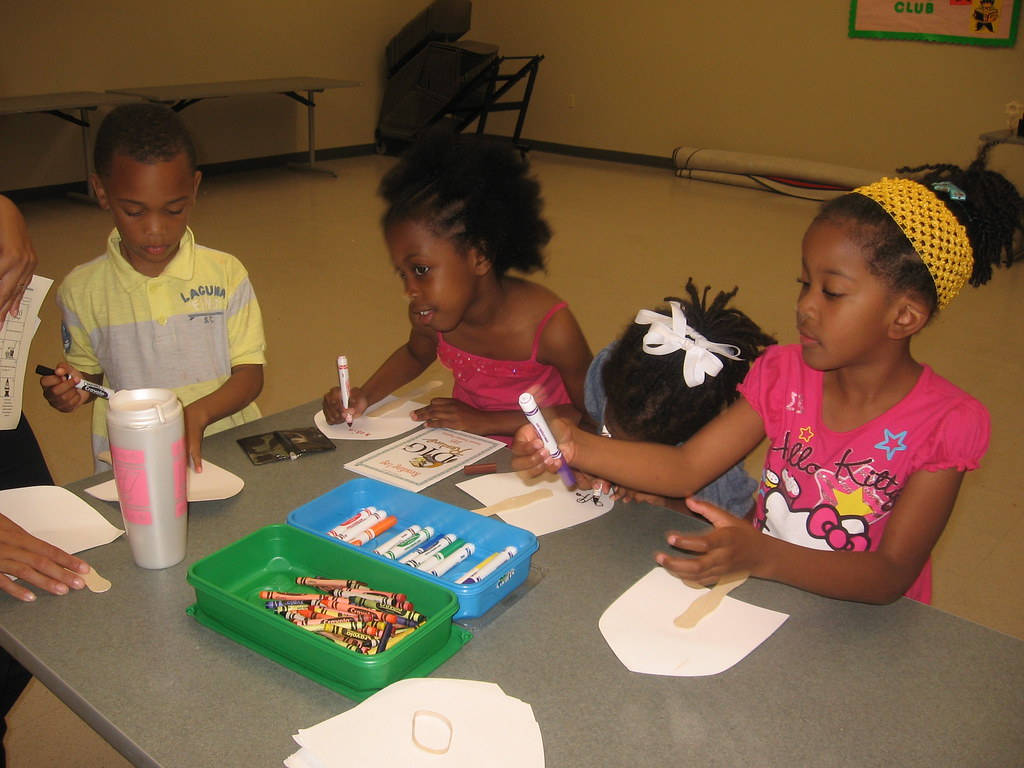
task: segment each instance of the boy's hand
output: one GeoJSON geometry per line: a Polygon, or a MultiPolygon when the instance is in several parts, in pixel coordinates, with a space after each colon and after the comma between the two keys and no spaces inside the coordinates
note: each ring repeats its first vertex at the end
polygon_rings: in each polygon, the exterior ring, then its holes
{"type": "Polygon", "coordinates": [[[197,411],[190,406],[186,406],[184,410],[185,436],[189,463],[196,473],[202,473],[202,461],[201,456],[203,435],[207,425],[202,417],[198,415],[197,411]]]}
{"type": "Polygon", "coordinates": [[[40,382],[45,398],[52,407],[61,412],[70,413],[91,400],[93,396],[83,390],[76,388],[76,384],[83,379],[82,374],[65,362],[61,362],[54,369],[54,374],[40,377],[40,382]]]}
{"type": "Polygon", "coordinates": [[[660,552],[655,555],[656,562],[676,577],[706,585],[714,583],[726,575],[740,571],[755,573],[761,563],[764,535],[752,526],[749,520],[737,517],[709,503],[690,498],[685,502],[691,511],[705,518],[714,526],[714,530],[702,536],[687,536],[677,531],[669,531],[666,537],[668,544],[677,549],[695,553],[695,557],[679,557],[660,552]]]}
{"type": "Polygon", "coordinates": [[[80,574],[89,572],[90,568],[84,561],[30,534],[5,516],[0,515],[0,589],[15,598],[27,602],[35,600],[37,596],[24,585],[29,584],[57,595],[67,594],[70,589],[81,589],[85,584],[80,574]],[[21,582],[15,582],[7,574],[16,577],[21,582]]]}
{"type": "MultiPolygon", "coordinates": [[[[514,470],[522,473],[527,477],[534,477],[546,472],[555,473],[559,464],[544,447],[543,443],[533,425],[528,423],[516,430],[511,448],[514,455],[511,464],[514,470]]],[[[548,420],[549,427],[565,462],[571,465],[576,457],[576,444],[573,438],[573,428],[569,420],[559,417],[548,420]]]]}
{"type": "Polygon", "coordinates": [[[346,421],[346,415],[354,420],[363,414],[369,405],[368,401],[362,389],[357,387],[350,389],[349,409],[344,409],[342,402],[340,387],[335,387],[323,396],[322,407],[325,418],[329,424],[339,424],[346,421]]]}

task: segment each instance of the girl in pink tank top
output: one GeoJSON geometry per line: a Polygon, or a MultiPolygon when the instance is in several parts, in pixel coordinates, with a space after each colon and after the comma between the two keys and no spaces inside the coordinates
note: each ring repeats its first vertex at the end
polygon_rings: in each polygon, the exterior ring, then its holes
{"type": "Polygon", "coordinates": [[[510,146],[471,135],[453,135],[447,128],[426,131],[382,181],[379,193],[389,205],[383,219],[384,237],[408,301],[411,329],[408,341],[393,353],[363,385],[352,389],[348,409],[343,408],[338,387],[324,395],[324,414],[331,424],[360,416],[368,407],[419,376],[436,359],[453,372],[453,396],[437,398],[411,415],[431,427],[445,427],[492,436],[510,443],[513,432],[526,421],[517,405],[520,393],[531,391],[540,405],[577,422],[584,411],[583,385],[592,354],[568,305],[546,287],[508,273],[530,274],[544,268],[543,248],[551,238],[550,228],[541,215],[540,188],[524,159],[510,146]]]}

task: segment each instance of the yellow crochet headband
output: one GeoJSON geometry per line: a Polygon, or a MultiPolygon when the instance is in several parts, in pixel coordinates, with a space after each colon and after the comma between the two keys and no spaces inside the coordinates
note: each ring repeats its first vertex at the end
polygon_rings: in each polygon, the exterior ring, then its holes
{"type": "Polygon", "coordinates": [[[852,191],[874,200],[891,216],[909,240],[931,274],[936,288],[938,309],[944,309],[960,291],[971,275],[974,262],[972,250],[965,228],[956,218],[943,201],[928,187],[910,179],[884,178],[874,184],[857,188],[852,191]]]}

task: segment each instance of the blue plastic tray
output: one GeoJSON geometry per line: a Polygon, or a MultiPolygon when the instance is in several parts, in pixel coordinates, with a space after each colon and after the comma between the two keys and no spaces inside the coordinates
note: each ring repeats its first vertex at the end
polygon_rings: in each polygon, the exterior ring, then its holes
{"type": "Polygon", "coordinates": [[[538,548],[537,538],[529,531],[368,478],[358,478],[350,481],[293,511],[286,520],[289,524],[327,539],[343,547],[364,552],[370,557],[452,591],[458,597],[459,607],[454,619],[467,619],[481,616],[527,579],[532,555],[538,548]],[[437,534],[451,533],[475,545],[475,553],[440,578],[374,553],[372,549],[412,524],[432,526],[437,534]],[[373,506],[395,516],[398,522],[393,528],[361,547],[355,547],[328,535],[329,531],[367,506],[373,506]],[[508,546],[515,546],[518,554],[479,583],[459,585],[453,582],[472,567],[508,546]]]}

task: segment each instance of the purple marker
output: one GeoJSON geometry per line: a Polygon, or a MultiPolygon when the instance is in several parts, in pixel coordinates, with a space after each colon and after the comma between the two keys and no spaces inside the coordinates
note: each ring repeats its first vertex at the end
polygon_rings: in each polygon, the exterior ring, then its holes
{"type": "Polygon", "coordinates": [[[567,488],[572,489],[576,484],[574,473],[565,461],[538,406],[532,394],[527,392],[521,394],[519,398],[519,405],[528,420],[535,428],[545,447],[549,452],[552,458],[561,461],[557,471],[567,488]]]}

